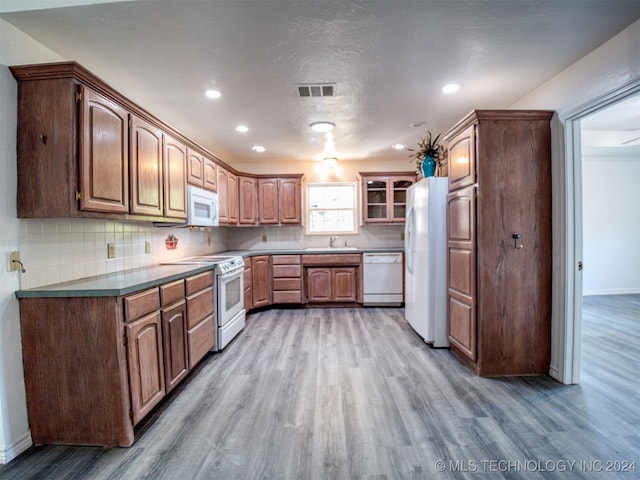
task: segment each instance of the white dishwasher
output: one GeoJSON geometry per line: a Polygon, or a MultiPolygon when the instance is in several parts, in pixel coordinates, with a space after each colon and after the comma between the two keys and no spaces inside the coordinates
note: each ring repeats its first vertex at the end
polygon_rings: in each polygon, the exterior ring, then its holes
{"type": "Polygon", "coordinates": [[[403,264],[401,251],[391,253],[363,253],[363,305],[401,305],[403,298],[403,264]]]}

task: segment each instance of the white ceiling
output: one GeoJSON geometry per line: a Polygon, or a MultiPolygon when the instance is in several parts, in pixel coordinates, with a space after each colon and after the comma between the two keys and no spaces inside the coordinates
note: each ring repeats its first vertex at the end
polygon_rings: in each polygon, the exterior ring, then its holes
{"type": "Polygon", "coordinates": [[[322,152],[324,138],[308,129],[309,123],[323,119],[337,124],[334,136],[339,159],[357,159],[371,157],[406,158],[408,153],[391,150],[393,142],[413,146],[425,131],[442,132],[474,108],[505,108],[640,18],[640,0],[364,0],[358,1],[208,0],[149,0],[106,2],[62,0],[0,0],[1,17],[65,58],[79,62],[128,97],[228,162],[310,160],[322,152]],[[296,84],[336,82],[336,98],[298,98],[296,84]],[[439,88],[453,80],[463,86],[456,95],[444,95],[439,88]],[[216,101],[204,98],[205,89],[219,88],[224,96],[216,101]],[[250,149],[255,144],[264,145],[268,151],[259,155],[250,149]],[[242,135],[234,130],[240,122],[251,129],[242,135]],[[83,3],[88,5],[49,9],[43,7],[83,3]],[[426,121],[426,127],[411,128],[411,122],[426,121]]]}

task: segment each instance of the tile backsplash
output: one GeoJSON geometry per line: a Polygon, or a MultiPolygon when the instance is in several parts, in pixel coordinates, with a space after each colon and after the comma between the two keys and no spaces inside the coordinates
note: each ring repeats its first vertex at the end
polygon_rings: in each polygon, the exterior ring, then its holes
{"type": "Polygon", "coordinates": [[[165,227],[155,227],[150,223],[135,223],[106,220],[82,219],[21,219],[19,230],[19,248],[21,260],[27,271],[21,275],[21,289],[30,288],[108,273],[117,272],[160,263],[172,259],[226,250],[226,229],[196,229],[165,227]],[[164,239],[170,234],[175,235],[179,240],[176,250],[167,250],[164,239]],[[108,258],[107,244],[115,245],[115,258],[108,258]],[[149,254],[144,248],[149,243],[149,254]]]}
{"type": "MultiPolygon", "coordinates": [[[[168,260],[228,250],[297,249],[329,246],[329,235],[306,236],[304,228],[299,226],[195,229],[174,227],[155,227],[150,223],[135,223],[107,220],[83,219],[21,219],[19,230],[19,248],[21,260],[27,271],[20,276],[21,289],[31,288],[88,277],[154,265],[168,260]],[[168,250],[165,246],[165,240],[171,233],[179,239],[176,250],[168,250]],[[108,244],[113,244],[115,248],[115,258],[108,258],[108,244]],[[148,241],[150,248],[147,254],[145,247],[148,241]]],[[[360,226],[359,234],[338,236],[337,245],[359,247],[403,247],[403,226],[374,226],[360,226]]]]}

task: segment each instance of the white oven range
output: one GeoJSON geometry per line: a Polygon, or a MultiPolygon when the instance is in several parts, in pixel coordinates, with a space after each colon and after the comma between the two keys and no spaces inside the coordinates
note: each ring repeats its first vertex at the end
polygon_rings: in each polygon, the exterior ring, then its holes
{"type": "Polygon", "coordinates": [[[165,262],[166,264],[191,265],[202,265],[209,264],[214,266],[214,307],[216,323],[216,341],[213,351],[221,350],[244,328],[246,315],[244,307],[244,283],[243,279],[244,263],[242,257],[218,255],[211,255],[197,256],[165,262]]]}

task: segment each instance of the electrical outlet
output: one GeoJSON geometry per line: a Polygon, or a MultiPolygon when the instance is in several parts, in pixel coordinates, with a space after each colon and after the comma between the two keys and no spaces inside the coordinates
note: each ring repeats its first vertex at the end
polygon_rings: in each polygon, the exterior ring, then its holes
{"type": "Polygon", "coordinates": [[[145,254],[150,254],[151,252],[151,242],[147,241],[145,241],[145,254]]]}
{"type": "Polygon", "coordinates": [[[207,238],[207,245],[210,246],[211,246],[212,243],[211,238],[209,235],[207,238]]]}
{"type": "Polygon", "coordinates": [[[116,247],[114,243],[108,243],[107,246],[107,257],[108,259],[112,259],[116,257],[116,247]]]}
{"type": "Polygon", "coordinates": [[[400,240],[404,241],[405,237],[405,236],[404,232],[401,232],[400,235],[400,240]]]}
{"type": "Polygon", "coordinates": [[[14,251],[9,254],[8,259],[8,271],[11,272],[18,271],[20,268],[20,256],[18,251],[14,251]]]}
{"type": "Polygon", "coordinates": [[[265,234],[266,235],[262,235],[262,242],[267,242],[267,235],[265,234]]]}

